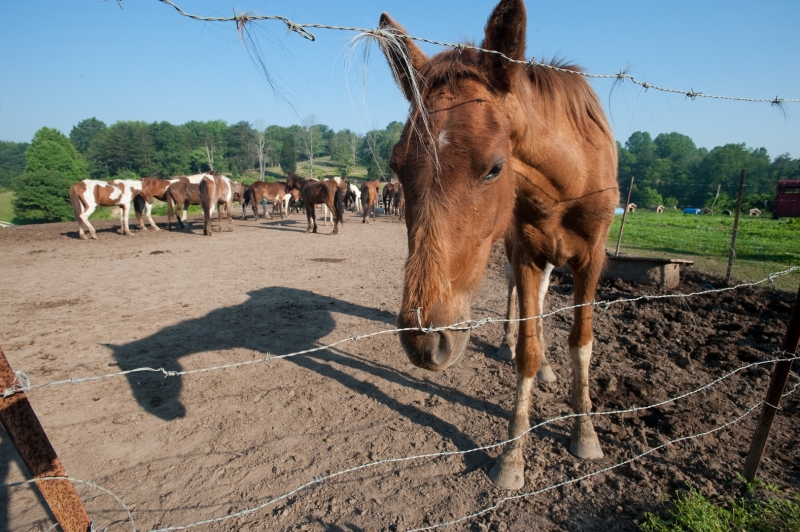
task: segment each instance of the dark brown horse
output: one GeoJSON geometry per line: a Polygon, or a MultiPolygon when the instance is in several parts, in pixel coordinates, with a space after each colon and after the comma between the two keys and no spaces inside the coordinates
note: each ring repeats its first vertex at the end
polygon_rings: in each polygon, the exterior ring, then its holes
{"type": "Polygon", "coordinates": [[[384,210],[384,214],[388,215],[392,214],[392,206],[396,190],[396,184],[390,182],[385,184],[382,191],[382,205],[384,210]]]}
{"type": "Polygon", "coordinates": [[[172,218],[175,214],[179,227],[183,228],[186,227],[186,218],[189,205],[201,205],[201,201],[198,184],[190,183],[187,178],[180,178],[174,183],[170,184],[165,193],[168,209],[168,229],[171,230],[172,218]],[[182,212],[178,213],[174,212],[176,208],[182,212]]]}
{"type": "Polygon", "coordinates": [[[363,214],[362,223],[368,223],[368,216],[372,216],[373,222],[376,219],[375,212],[377,205],[379,193],[380,181],[378,178],[373,181],[368,181],[362,184],[361,189],[361,198],[363,214]]]}
{"type": "Polygon", "coordinates": [[[333,213],[334,223],[333,235],[338,234],[339,223],[343,223],[343,198],[344,194],[343,189],[337,182],[331,179],[320,181],[301,178],[291,173],[286,177],[286,191],[299,190],[307,216],[308,224],[306,232],[317,232],[317,226],[315,212],[315,205],[324,204],[333,213]]]}
{"type": "Polygon", "coordinates": [[[393,201],[394,209],[394,214],[399,215],[399,219],[402,220],[404,219],[405,209],[405,199],[402,184],[399,183],[395,185],[395,189],[393,201]]]}
{"type": "MultiPolygon", "coordinates": [[[[286,193],[286,183],[276,182],[257,181],[251,185],[251,193],[250,202],[256,222],[259,220],[258,211],[258,205],[263,200],[272,201],[274,205],[279,205],[280,213],[280,217],[283,218],[283,200],[286,193]]],[[[272,219],[272,213],[265,213],[272,219]]]]}
{"type": "MultiPolygon", "coordinates": [[[[405,267],[403,299],[398,316],[398,327],[417,329],[400,333],[400,341],[411,362],[420,367],[440,372],[462,356],[470,333],[466,328],[425,332],[422,328],[446,326],[469,319],[473,296],[482,279],[494,240],[506,238],[523,319],[539,315],[539,293],[545,264],[570,265],[574,279],[576,308],[568,343],[573,375],[571,404],[575,414],[570,451],[581,458],[596,459],[604,455],[589,417],[584,414],[591,410],[588,373],[592,347],[592,303],[605,256],[604,245],[618,200],[615,141],[596,95],[582,76],[530,64],[525,59],[526,11],[522,0],[501,0],[487,22],[482,48],[498,53],[487,53],[469,49],[445,51],[429,59],[386,13],[381,17],[381,28],[397,37],[383,37],[380,43],[403,92],[411,104],[409,117],[390,162],[404,187],[409,254],[405,267]]],[[[524,485],[523,436],[528,429],[532,387],[542,354],[538,319],[522,321],[514,360],[517,376],[515,402],[508,435],[513,438],[489,473],[498,486],[516,490],[524,485]]],[[[575,66],[557,65],[575,71],[575,66]]]]}

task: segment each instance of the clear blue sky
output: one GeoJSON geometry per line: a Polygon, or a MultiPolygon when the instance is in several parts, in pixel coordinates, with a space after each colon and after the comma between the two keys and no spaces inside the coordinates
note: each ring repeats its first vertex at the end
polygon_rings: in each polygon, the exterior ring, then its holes
{"type": "MultiPolygon", "coordinates": [[[[178,125],[190,120],[256,121],[288,126],[313,113],[319,122],[338,130],[345,128],[360,132],[384,127],[392,120],[404,121],[407,108],[376,46],[372,45],[364,79],[360,54],[352,71],[345,72],[346,45],[355,33],[315,29],[316,43],[288,33],[281,22],[262,22],[257,30],[268,66],[286,89],[293,106],[279,101],[238,40],[232,24],[201,23],[182,17],[170,7],[154,0],[123,0],[123,11],[114,0],[0,2],[0,140],[28,141],[40,126],[54,127],[67,134],[80,120],[94,116],[108,124],[121,120],[167,121],[178,125]]],[[[800,98],[800,1],[625,1],[613,2],[579,1],[545,2],[528,0],[528,56],[568,58],[595,73],[614,73],[629,65],[634,76],[654,84],[683,90],[757,98],[800,98]]],[[[710,148],[732,142],[767,148],[771,158],[786,152],[800,158],[800,104],[786,104],[786,116],[768,104],[696,100],[642,89],[628,84],[613,90],[610,80],[593,83],[610,116],[617,140],[624,142],[633,131],[678,132],[691,136],[698,146],[710,148]]],[[[297,22],[366,27],[376,27],[381,11],[387,11],[413,34],[445,42],[481,41],[486,20],[495,3],[491,0],[345,0],[296,0],[289,2],[222,0],[175,0],[185,11],[208,16],[230,16],[234,10],[284,15],[297,22]]],[[[425,45],[428,54],[440,49],[425,45]]]]}

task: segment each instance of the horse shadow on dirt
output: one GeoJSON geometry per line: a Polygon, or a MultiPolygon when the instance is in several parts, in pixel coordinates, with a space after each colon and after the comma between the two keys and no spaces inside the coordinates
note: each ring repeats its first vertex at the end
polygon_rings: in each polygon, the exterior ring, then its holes
{"type": "MultiPolygon", "coordinates": [[[[150,336],[122,345],[108,345],[121,371],[128,371],[141,367],[162,368],[167,371],[181,371],[180,359],[197,353],[242,348],[266,355],[301,351],[321,346],[320,340],[337,328],[332,312],[380,322],[394,328],[395,317],[392,313],[351,303],[304,290],[281,287],[266,287],[249,292],[249,299],[242,304],[216,309],[203,316],[166,327],[150,336]]],[[[414,424],[430,427],[442,437],[450,440],[461,450],[477,447],[477,443],[457,427],[414,405],[402,403],[368,379],[357,379],[352,375],[363,372],[389,383],[439,396],[444,400],[505,419],[510,415],[505,409],[476,397],[467,395],[455,388],[421,379],[403,371],[402,367],[408,363],[397,341],[397,368],[334,348],[281,359],[336,381],[357,393],[366,395],[409,419],[414,424]],[[336,361],[334,368],[328,361],[336,361]]],[[[136,400],[146,412],[164,420],[184,417],[186,410],[180,399],[182,380],[193,376],[165,378],[162,373],[139,372],[126,375],[136,400]]],[[[468,470],[485,465],[489,459],[486,453],[469,453],[466,464],[468,470]]],[[[227,371],[248,371],[242,368],[227,371]]]]}

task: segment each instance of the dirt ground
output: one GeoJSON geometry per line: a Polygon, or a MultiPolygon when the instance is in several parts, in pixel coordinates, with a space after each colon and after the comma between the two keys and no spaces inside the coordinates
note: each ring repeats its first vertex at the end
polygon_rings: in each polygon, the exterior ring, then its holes
{"type": "MultiPolygon", "coordinates": [[[[437,375],[415,368],[406,360],[395,333],[375,336],[304,355],[178,377],[143,373],[29,391],[28,396],[70,477],[91,480],[115,493],[131,508],[139,530],[185,525],[253,508],[319,477],[373,461],[484,446],[505,439],[515,383],[512,364],[495,357],[503,326],[491,323],[474,331],[466,354],[457,365],[437,375]]],[[[404,224],[389,216],[367,226],[350,213],[339,235],[303,234],[306,222],[298,215],[275,221],[234,220],[235,231],[204,238],[199,220],[187,231],[138,231],[132,238],[117,234],[118,222],[97,222],[99,241],[79,242],[74,222],[0,229],[0,344],[15,370],[24,370],[34,384],[145,367],[190,370],[296,352],[354,336],[393,328],[400,299],[406,245],[404,224]]],[[[699,297],[614,305],[596,312],[592,392],[596,412],[649,404],[688,392],[746,363],[771,358],[783,335],[795,294],[767,289],[747,289],[699,297]]],[[[325,479],[249,515],[193,528],[197,530],[278,530],[345,531],[404,530],[461,518],[516,493],[497,489],[485,475],[499,451],[493,450],[383,464],[325,479]]],[[[710,436],[674,444],[632,463],[573,484],[500,504],[497,509],[450,526],[446,530],[635,530],[643,512],[659,508],[659,497],[691,483],[710,497],[732,493],[758,417],[754,415],[710,436]]],[[[771,365],[750,369],[702,393],[648,411],[594,418],[606,458],[583,463],[568,453],[569,422],[559,421],[535,430],[528,441],[525,493],[616,464],[663,442],[707,430],[733,419],[764,396],[771,365]]],[[[798,394],[785,398],[759,475],[765,480],[795,491],[800,484],[798,394]]],[[[536,387],[532,423],[568,413],[569,367],[565,341],[572,315],[565,313],[547,319],[548,352],[559,382],[536,387]]],[[[0,488],[0,530],[45,531],[54,523],[32,486],[0,488]]],[[[474,304],[472,317],[503,316],[505,301],[502,254],[494,254],[474,304]]],[[[123,511],[111,497],[84,486],[76,486],[98,529],[131,530],[123,511]]],[[[27,478],[5,433],[0,444],[0,483],[27,478]]],[[[599,287],[600,300],[658,293],[658,289],[610,281],[599,287]]],[[[547,307],[554,309],[571,304],[572,284],[568,274],[556,275],[547,307]]],[[[677,291],[689,293],[720,281],[690,270],[677,291]]]]}

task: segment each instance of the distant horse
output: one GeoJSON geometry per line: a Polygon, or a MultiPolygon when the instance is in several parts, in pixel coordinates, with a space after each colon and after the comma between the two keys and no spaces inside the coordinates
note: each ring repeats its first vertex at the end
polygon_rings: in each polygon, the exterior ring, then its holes
{"type": "MultiPolygon", "coordinates": [[[[346,181],[340,177],[334,177],[332,178],[326,179],[323,181],[333,180],[342,192],[343,196],[343,205],[346,194],[347,188],[346,181]]],[[[328,220],[330,211],[327,207],[327,205],[323,204],[323,219],[326,226],[330,225],[328,220]]]]}
{"type": "Polygon", "coordinates": [[[347,183],[347,191],[345,197],[345,205],[348,210],[353,210],[359,214],[362,212],[361,197],[361,193],[360,188],[356,185],[352,183],[347,183]]]}
{"type": "Polygon", "coordinates": [[[227,231],[232,231],[232,205],[233,201],[243,202],[244,188],[242,184],[231,180],[225,176],[216,174],[205,176],[199,185],[199,193],[204,216],[204,227],[203,234],[209,236],[213,235],[211,219],[215,205],[219,211],[218,231],[222,231],[223,206],[227,217],[227,231]]]}
{"type": "Polygon", "coordinates": [[[299,191],[307,216],[308,224],[306,232],[317,232],[315,209],[315,204],[324,204],[333,212],[334,222],[334,228],[331,234],[338,234],[339,223],[343,223],[343,192],[334,180],[319,181],[301,178],[290,172],[286,180],[286,188],[288,192],[294,189],[299,191]]]}
{"type": "MultiPolygon", "coordinates": [[[[605,243],[618,200],[616,143],[598,98],[584,78],[563,70],[577,70],[574,65],[556,64],[558,70],[530,63],[525,57],[526,10],[522,0],[501,0],[487,22],[482,47],[494,54],[469,49],[447,50],[430,59],[386,13],[381,16],[381,45],[399,85],[411,105],[409,117],[389,163],[404,186],[409,254],[405,266],[403,295],[398,320],[400,342],[412,364],[433,371],[442,371],[462,357],[470,334],[468,327],[435,330],[470,319],[472,300],[485,271],[494,240],[505,239],[519,297],[521,318],[532,318],[540,314],[539,297],[546,263],[570,266],[574,282],[574,319],[568,341],[572,370],[572,407],[575,412],[569,451],[583,459],[595,459],[604,456],[590,418],[589,371],[592,348],[592,302],[605,257],[605,243]]],[[[517,375],[515,399],[508,435],[513,438],[488,474],[495,484],[513,490],[524,486],[524,444],[528,428],[532,388],[542,355],[541,319],[521,321],[514,361],[517,375]]]]}
{"type": "Polygon", "coordinates": [[[627,212],[632,213],[638,208],[638,205],[634,203],[631,203],[627,205],[627,212]]]}
{"type": "Polygon", "coordinates": [[[392,214],[391,210],[396,188],[396,184],[390,182],[385,184],[382,193],[382,204],[384,211],[386,215],[392,214]]]}
{"type": "Polygon", "coordinates": [[[371,216],[374,222],[376,220],[375,211],[377,206],[380,183],[380,179],[376,179],[373,181],[368,181],[362,184],[360,192],[361,194],[362,208],[363,214],[362,223],[369,223],[366,217],[371,216]]]}
{"type": "Polygon", "coordinates": [[[166,195],[167,189],[171,183],[177,182],[178,178],[166,179],[159,179],[148,177],[141,179],[142,185],[142,189],[133,199],[134,208],[138,226],[141,230],[145,230],[146,226],[143,222],[143,212],[153,230],[159,230],[152,218],[151,213],[154,199],[166,202],[166,195]]]}
{"type": "MultiPolygon", "coordinates": [[[[280,206],[280,217],[283,218],[283,201],[285,194],[285,183],[277,182],[257,181],[251,185],[252,193],[250,200],[250,204],[254,214],[255,220],[259,221],[258,210],[258,204],[264,200],[270,201],[280,206]]],[[[267,212],[265,208],[265,214],[271,219],[273,218],[272,214],[267,212]]]]}
{"type": "Polygon", "coordinates": [[[394,194],[393,203],[395,211],[394,214],[399,215],[399,219],[402,220],[404,219],[405,211],[405,199],[402,184],[399,183],[395,185],[395,190],[394,194]]]}
{"type": "Polygon", "coordinates": [[[172,218],[175,213],[176,216],[178,225],[182,228],[186,227],[186,222],[189,205],[201,205],[201,201],[199,189],[199,184],[190,183],[188,179],[184,178],[178,178],[175,183],[170,184],[165,193],[168,209],[168,229],[171,230],[172,218]],[[176,207],[181,211],[180,215],[174,212],[176,207]]]}
{"type": "Polygon", "coordinates": [[[69,188],[69,197],[79,228],[79,235],[80,239],[86,239],[85,231],[88,231],[91,239],[97,239],[96,231],[88,219],[98,206],[120,207],[121,232],[125,235],[131,235],[128,220],[130,204],[135,194],[142,190],[141,181],[133,180],[116,180],[109,182],[86,179],[75,183],[69,188]]]}

